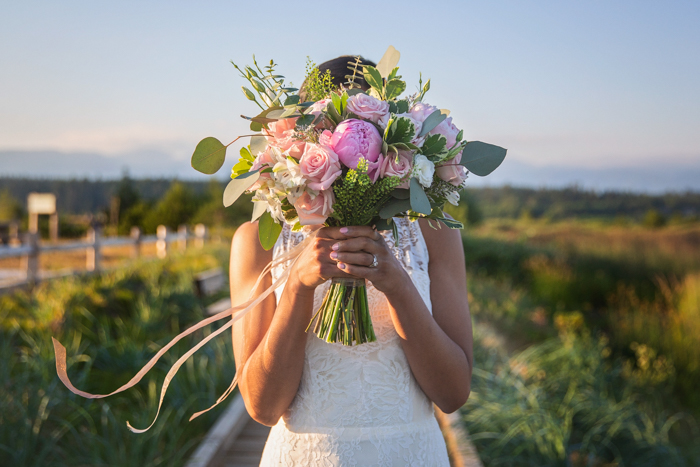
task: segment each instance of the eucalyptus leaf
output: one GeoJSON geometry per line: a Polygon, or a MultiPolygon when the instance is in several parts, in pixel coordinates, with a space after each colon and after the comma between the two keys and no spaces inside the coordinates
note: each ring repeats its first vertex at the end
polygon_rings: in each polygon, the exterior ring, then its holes
{"type": "Polygon", "coordinates": [[[381,77],[385,78],[389,76],[390,72],[396,67],[400,59],[400,54],[394,47],[390,45],[382,57],[377,65],[377,71],[379,71],[381,77]]]}
{"type": "Polygon", "coordinates": [[[397,188],[392,191],[391,195],[395,198],[400,199],[409,199],[410,197],[410,193],[409,189],[408,189],[397,188]]]}
{"type": "Polygon", "coordinates": [[[293,115],[297,112],[296,106],[292,106],[292,107],[285,109],[285,111],[281,114],[280,118],[282,119],[287,118],[293,115]]]}
{"type": "Polygon", "coordinates": [[[250,128],[251,131],[257,132],[262,131],[263,126],[262,125],[261,123],[253,121],[251,121],[250,128]]]}
{"type": "Polygon", "coordinates": [[[255,222],[257,220],[266,212],[267,208],[267,203],[263,201],[259,201],[257,202],[253,202],[253,209],[252,213],[251,222],[255,222]]]}
{"type": "Polygon", "coordinates": [[[423,123],[421,131],[419,135],[421,137],[425,135],[432,130],[448,117],[443,112],[443,110],[436,110],[428,116],[423,123]]]}
{"type": "Polygon", "coordinates": [[[495,170],[503,161],[507,152],[505,148],[478,141],[472,141],[467,143],[462,153],[460,164],[467,168],[470,172],[478,176],[486,176],[495,170]]]}
{"type": "Polygon", "coordinates": [[[390,230],[392,229],[391,224],[391,218],[387,219],[378,219],[375,223],[374,225],[376,230],[381,231],[390,230]]]}
{"type": "Polygon", "coordinates": [[[314,123],[315,117],[312,113],[307,115],[303,115],[298,118],[295,126],[296,128],[300,128],[308,126],[314,123]]]}
{"type": "Polygon", "coordinates": [[[250,151],[252,155],[256,157],[259,153],[265,151],[267,144],[267,139],[263,136],[256,135],[251,137],[250,144],[250,151]]]}
{"type": "Polygon", "coordinates": [[[257,181],[260,175],[258,171],[249,171],[238,176],[229,182],[224,192],[223,199],[223,203],[225,207],[231,206],[237,199],[257,181]]]}
{"type": "Polygon", "coordinates": [[[266,250],[272,249],[282,230],[282,226],[274,220],[269,212],[264,212],[258,220],[259,238],[262,247],[266,250]]]}
{"type": "Polygon", "coordinates": [[[287,97],[284,103],[284,106],[295,105],[297,105],[299,102],[300,97],[297,95],[293,95],[288,97],[287,97]]]}
{"type": "Polygon", "coordinates": [[[191,159],[191,164],[194,169],[200,172],[211,175],[217,172],[222,166],[225,160],[226,152],[226,147],[217,139],[213,137],[207,137],[200,141],[197,145],[191,159]]]}
{"type": "Polygon", "coordinates": [[[398,199],[394,198],[389,201],[380,209],[379,214],[382,219],[388,219],[393,217],[397,214],[408,211],[408,210],[412,209],[411,203],[409,199],[398,199]]]}
{"type": "Polygon", "coordinates": [[[410,183],[410,202],[411,210],[424,215],[430,215],[432,209],[428,198],[422,186],[416,178],[411,178],[410,183]]]}
{"type": "Polygon", "coordinates": [[[284,113],[285,109],[279,107],[267,113],[266,118],[272,120],[277,120],[281,118],[282,118],[282,114],[284,113]]]}

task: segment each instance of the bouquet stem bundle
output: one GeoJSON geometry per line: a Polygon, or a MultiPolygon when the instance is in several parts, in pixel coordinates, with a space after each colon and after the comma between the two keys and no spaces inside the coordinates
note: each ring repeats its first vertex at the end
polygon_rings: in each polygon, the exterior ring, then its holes
{"type": "Polygon", "coordinates": [[[330,343],[335,343],[339,342],[347,346],[376,341],[376,337],[372,326],[367,297],[366,284],[364,279],[333,278],[330,288],[325,297],[321,306],[312,320],[308,328],[316,320],[314,332],[319,338],[330,343]]]}

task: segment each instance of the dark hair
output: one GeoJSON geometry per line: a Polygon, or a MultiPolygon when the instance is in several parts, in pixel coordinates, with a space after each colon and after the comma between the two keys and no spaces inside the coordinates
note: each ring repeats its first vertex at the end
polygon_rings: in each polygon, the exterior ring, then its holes
{"type": "MultiPolygon", "coordinates": [[[[345,77],[353,73],[348,67],[355,63],[356,59],[360,59],[359,71],[361,71],[361,66],[376,66],[376,63],[361,56],[357,55],[343,55],[317,65],[320,73],[325,73],[327,69],[330,73],[332,82],[335,86],[339,87],[349,80],[345,77]]],[[[363,78],[358,76],[354,81],[364,89],[368,89],[369,86],[363,78]]],[[[302,101],[306,101],[306,82],[305,80],[300,89],[299,93],[302,101]]]]}

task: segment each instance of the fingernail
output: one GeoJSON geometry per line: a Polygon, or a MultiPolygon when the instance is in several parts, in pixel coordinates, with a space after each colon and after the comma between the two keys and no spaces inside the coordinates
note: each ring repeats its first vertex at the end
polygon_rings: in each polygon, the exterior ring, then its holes
{"type": "Polygon", "coordinates": [[[338,253],[336,252],[331,252],[330,256],[332,260],[333,259],[337,259],[338,255],[338,253]]]}
{"type": "Polygon", "coordinates": [[[340,229],[340,233],[344,234],[348,233],[349,229],[347,227],[343,227],[340,229]]]}
{"type": "Polygon", "coordinates": [[[331,246],[332,250],[339,250],[340,245],[338,244],[340,243],[335,243],[335,244],[331,246]]]}
{"type": "Polygon", "coordinates": [[[345,268],[346,270],[346,265],[343,263],[338,263],[338,266],[339,268],[344,270],[345,268]]]}

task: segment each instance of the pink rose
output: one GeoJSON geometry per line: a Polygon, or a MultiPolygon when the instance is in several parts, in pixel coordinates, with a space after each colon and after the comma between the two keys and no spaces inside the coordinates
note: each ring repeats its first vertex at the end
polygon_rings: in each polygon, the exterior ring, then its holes
{"type": "Polygon", "coordinates": [[[446,162],[442,165],[436,167],[436,173],[439,178],[455,186],[460,186],[467,177],[467,172],[465,167],[459,164],[460,163],[462,155],[460,151],[453,159],[446,162]]]}
{"type": "Polygon", "coordinates": [[[452,122],[452,117],[448,117],[439,124],[432,130],[428,134],[440,134],[446,137],[447,141],[447,149],[452,148],[456,143],[456,138],[460,131],[452,122]]]}
{"type": "Polygon", "coordinates": [[[347,110],[362,118],[366,119],[386,127],[389,116],[389,106],[388,102],[380,100],[363,93],[359,93],[349,97],[347,101],[347,110]]]}
{"type": "Polygon", "coordinates": [[[331,147],[338,156],[341,162],[346,166],[353,169],[357,167],[360,158],[366,159],[370,164],[377,161],[381,154],[382,142],[382,138],[375,126],[370,123],[361,120],[353,119],[349,119],[340,123],[336,128],[331,137],[331,147]]]}
{"type": "Polygon", "coordinates": [[[418,102],[410,109],[409,113],[412,118],[422,124],[427,118],[430,115],[435,111],[438,110],[436,107],[426,104],[422,102],[418,102]]]}
{"type": "Polygon", "coordinates": [[[294,204],[296,210],[299,218],[300,225],[318,225],[323,224],[332,212],[332,207],[335,202],[333,191],[329,190],[320,191],[316,196],[312,196],[307,190],[298,198],[294,204]]]}
{"type": "Polygon", "coordinates": [[[265,134],[269,144],[287,152],[294,158],[299,159],[303,153],[305,142],[293,139],[297,118],[290,118],[280,119],[274,122],[268,123],[269,130],[263,128],[263,133],[265,134]]]}
{"type": "Polygon", "coordinates": [[[409,151],[399,151],[398,156],[395,154],[390,152],[388,156],[384,158],[379,170],[380,176],[383,177],[398,176],[396,177],[407,178],[398,188],[409,188],[409,181],[408,176],[411,172],[413,161],[412,153],[409,151]]]}
{"type": "Polygon", "coordinates": [[[342,172],[338,156],[329,147],[311,143],[307,143],[303,154],[299,162],[299,166],[302,174],[308,181],[307,186],[314,190],[327,190],[333,182],[342,172]]]}

